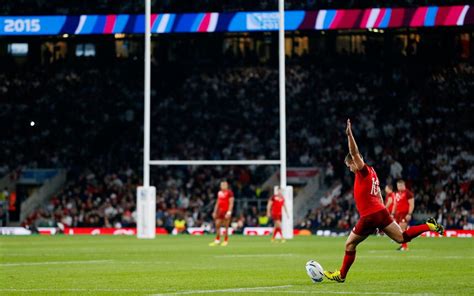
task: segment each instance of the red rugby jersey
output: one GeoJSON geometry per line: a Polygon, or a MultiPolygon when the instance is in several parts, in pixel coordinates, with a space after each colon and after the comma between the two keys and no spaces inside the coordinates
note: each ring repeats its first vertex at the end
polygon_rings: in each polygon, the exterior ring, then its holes
{"type": "Polygon", "coordinates": [[[355,175],[354,188],[354,197],[357,209],[361,217],[366,216],[381,210],[385,208],[385,205],[383,204],[379,195],[380,193],[379,181],[377,175],[375,171],[371,166],[365,165],[361,170],[357,171],[355,175]]]}
{"type": "Polygon", "coordinates": [[[221,190],[219,191],[217,196],[218,200],[218,209],[221,211],[228,211],[229,207],[230,199],[234,197],[234,195],[232,191],[228,189],[229,190],[221,190]]]}
{"type": "Polygon", "coordinates": [[[275,195],[271,197],[272,203],[273,201],[271,212],[272,210],[272,215],[276,215],[277,216],[282,215],[282,209],[285,201],[283,197],[281,196],[275,195]]]}
{"type": "Polygon", "coordinates": [[[397,204],[396,212],[399,213],[408,213],[409,209],[409,199],[415,198],[412,192],[407,189],[405,189],[405,190],[397,192],[396,196],[397,204]]]}

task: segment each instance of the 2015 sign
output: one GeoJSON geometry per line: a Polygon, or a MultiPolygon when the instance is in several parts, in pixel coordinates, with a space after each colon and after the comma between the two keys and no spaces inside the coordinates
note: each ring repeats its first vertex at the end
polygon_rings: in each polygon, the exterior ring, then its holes
{"type": "Polygon", "coordinates": [[[40,19],[36,18],[34,19],[5,19],[4,22],[4,32],[11,33],[35,32],[39,32],[41,29],[41,24],[40,19]]]}

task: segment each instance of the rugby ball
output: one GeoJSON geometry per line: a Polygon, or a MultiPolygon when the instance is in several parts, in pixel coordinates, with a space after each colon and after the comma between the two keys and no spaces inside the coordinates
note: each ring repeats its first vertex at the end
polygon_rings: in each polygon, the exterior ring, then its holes
{"type": "Polygon", "coordinates": [[[311,260],[307,262],[305,266],[307,274],[311,279],[313,283],[318,283],[322,281],[324,276],[323,273],[323,269],[321,265],[317,262],[313,260],[311,260]]]}

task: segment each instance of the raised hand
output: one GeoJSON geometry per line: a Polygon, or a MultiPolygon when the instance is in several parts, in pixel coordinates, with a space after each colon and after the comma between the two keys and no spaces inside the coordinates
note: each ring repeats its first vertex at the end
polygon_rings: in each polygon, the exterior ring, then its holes
{"type": "Polygon", "coordinates": [[[350,119],[347,119],[347,121],[346,134],[349,135],[352,133],[351,128],[351,123],[350,119]]]}

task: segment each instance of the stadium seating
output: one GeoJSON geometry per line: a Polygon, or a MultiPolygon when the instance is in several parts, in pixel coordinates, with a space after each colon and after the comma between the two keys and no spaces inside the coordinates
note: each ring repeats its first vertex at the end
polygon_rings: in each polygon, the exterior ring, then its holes
{"type": "MultiPolygon", "coordinates": [[[[406,61],[396,65],[384,66],[360,56],[340,56],[313,63],[300,57],[291,60],[287,77],[288,105],[288,164],[296,166],[319,166],[327,171],[326,181],[328,185],[338,182],[342,185],[341,193],[332,197],[331,202],[312,211],[298,223],[299,227],[315,229],[349,229],[356,219],[351,193],[351,177],[342,162],[346,151],[343,124],[348,116],[352,118],[361,149],[367,161],[375,166],[383,184],[394,183],[397,178],[404,177],[416,195],[417,213],[435,213],[450,228],[470,228],[473,222],[472,203],[473,156],[468,150],[474,135],[468,129],[472,104],[468,94],[473,92],[473,67],[466,63],[432,65],[428,70],[406,61]],[[400,175],[394,167],[403,167],[400,175]]],[[[77,226],[133,226],[135,222],[135,187],[140,184],[141,142],[141,83],[129,78],[132,73],[141,76],[141,63],[132,60],[115,63],[112,67],[93,62],[59,63],[46,67],[1,74],[0,87],[3,120],[15,122],[12,128],[3,130],[2,145],[6,153],[0,156],[12,171],[19,163],[28,167],[66,167],[70,169],[68,186],[47,205],[28,218],[25,224],[51,225],[57,222],[77,226]],[[38,124],[32,128],[27,122],[36,118],[38,124]]],[[[227,68],[190,71],[183,80],[182,87],[174,88],[172,82],[154,95],[152,113],[152,158],[177,159],[225,159],[278,158],[277,70],[267,66],[232,66],[227,68]]],[[[157,224],[170,229],[177,216],[184,217],[189,227],[209,223],[217,183],[220,178],[230,178],[238,198],[262,198],[259,187],[271,173],[271,168],[185,168],[153,170],[152,183],[158,187],[157,224]]],[[[241,207],[235,215],[235,225],[255,226],[260,209],[241,207]]]]}

